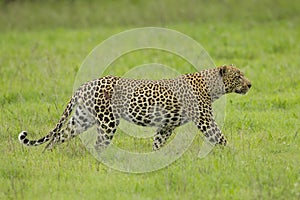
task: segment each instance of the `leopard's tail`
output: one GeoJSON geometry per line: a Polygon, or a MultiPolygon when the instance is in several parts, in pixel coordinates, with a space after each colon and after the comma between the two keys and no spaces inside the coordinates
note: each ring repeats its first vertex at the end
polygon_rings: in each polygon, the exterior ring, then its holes
{"type": "Polygon", "coordinates": [[[75,98],[72,97],[62,115],[59,121],[56,125],[56,127],[45,136],[37,140],[31,140],[27,139],[27,137],[28,133],[25,131],[23,131],[19,134],[18,138],[21,144],[25,145],[26,146],[38,146],[47,142],[50,140],[55,140],[55,139],[59,133],[64,124],[68,121],[69,116],[71,115],[72,111],[77,103],[75,98]]]}

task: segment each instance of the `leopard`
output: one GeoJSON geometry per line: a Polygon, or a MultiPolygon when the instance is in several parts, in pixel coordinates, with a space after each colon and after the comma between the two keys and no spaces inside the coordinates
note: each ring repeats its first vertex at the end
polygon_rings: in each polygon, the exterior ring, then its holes
{"type": "Polygon", "coordinates": [[[108,75],[87,82],[81,85],[73,94],[55,127],[48,134],[41,138],[36,140],[31,140],[27,138],[27,131],[22,131],[18,137],[20,143],[26,146],[37,146],[46,143],[45,150],[50,150],[57,145],[64,143],[93,127],[97,130],[97,136],[94,146],[97,149],[106,149],[111,143],[121,119],[140,126],[151,127],[155,127],[156,132],[154,134],[152,148],[154,152],[164,146],[176,128],[191,121],[203,134],[205,139],[213,145],[226,146],[227,140],[218,126],[214,117],[212,105],[214,101],[218,99],[222,96],[229,93],[246,94],[251,87],[251,83],[240,69],[233,65],[222,65],[222,66],[210,68],[192,73],[180,75],[174,78],[154,80],[142,79],[133,79],[122,77],[108,75]]]}

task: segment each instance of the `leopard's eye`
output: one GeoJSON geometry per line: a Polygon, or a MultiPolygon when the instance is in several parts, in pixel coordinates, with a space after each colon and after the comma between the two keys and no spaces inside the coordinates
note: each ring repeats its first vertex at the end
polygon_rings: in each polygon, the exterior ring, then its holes
{"type": "Polygon", "coordinates": [[[241,75],[237,73],[235,75],[236,78],[241,78],[241,75]]]}
{"type": "Polygon", "coordinates": [[[237,80],[241,81],[242,80],[242,76],[239,74],[237,74],[235,78],[237,80]]]}

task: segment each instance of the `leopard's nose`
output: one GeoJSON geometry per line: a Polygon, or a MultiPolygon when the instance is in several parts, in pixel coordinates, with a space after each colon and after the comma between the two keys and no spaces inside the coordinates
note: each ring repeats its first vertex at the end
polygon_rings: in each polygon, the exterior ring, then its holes
{"type": "Polygon", "coordinates": [[[252,83],[248,83],[247,85],[249,89],[250,89],[252,85],[250,84],[252,83]]]}

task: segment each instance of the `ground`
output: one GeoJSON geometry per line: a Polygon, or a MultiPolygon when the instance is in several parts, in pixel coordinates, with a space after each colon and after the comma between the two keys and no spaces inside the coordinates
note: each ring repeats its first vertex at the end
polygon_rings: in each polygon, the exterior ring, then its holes
{"type": "MultiPolygon", "coordinates": [[[[0,12],[0,110],[0,199],[127,199],[300,199],[300,170],[299,163],[300,129],[299,122],[300,82],[299,59],[300,47],[297,43],[300,39],[299,19],[300,5],[295,1],[251,1],[243,5],[237,1],[189,2],[183,1],[175,4],[169,1],[162,1],[149,3],[137,1],[102,3],[75,1],[63,3],[46,3],[13,1],[8,3],[1,3],[0,12]],[[229,148],[215,148],[213,152],[203,159],[199,159],[197,155],[202,139],[199,135],[185,154],[174,163],[161,170],[143,174],[128,174],[113,170],[98,162],[85,148],[79,138],[50,152],[42,153],[42,148],[25,148],[19,144],[17,137],[20,130],[27,130],[39,137],[49,131],[57,121],[71,94],[76,74],[84,58],[96,45],[112,35],[132,28],[144,26],[157,26],[170,28],[183,32],[202,44],[217,65],[234,63],[240,67],[252,82],[252,88],[246,96],[229,95],[226,99],[226,117],[222,130],[230,142],[229,148]]],[[[150,51],[141,53],[135,52],[117,63],[128,67],[143,63],[162,61],[172,66],[183,66],[184,62],[171,56],[161,57],[154,52],[150,51]]],[[[129,148],[133,147],[144,150],[151,149],[151,140],[136,140],[122,134],[116,134],[115,144],[129,148]]],[[[116,70],[115,76],[125,72],[116,70]]]]}

